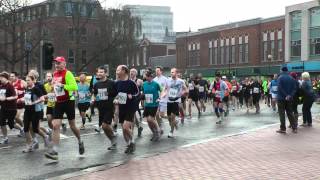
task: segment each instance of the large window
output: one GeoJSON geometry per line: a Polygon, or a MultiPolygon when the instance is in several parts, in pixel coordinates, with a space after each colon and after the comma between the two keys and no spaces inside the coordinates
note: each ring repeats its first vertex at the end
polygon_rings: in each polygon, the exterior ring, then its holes
{"type": "Polygon", "coordinates": [[[213,50],[212,41],[209,41],[209,45],[208,43],[209,47],[209,60],[211,66],[213,63],[213,50]]]}
{"type": "Polygon", "coordinates": [[[243,39],[241,35],[239,38],[239,43],[238,41],[239,45],[238,48],[239,46],[239,63],[242,63],[243,61],[243,44],[242,39],[243,39]]]}
{"type": "Polygon", "coordinates": [[[75,62],[74,51],[72,49],[68,49],[68,62],[72,64],[76,63],[75,62]]]}
{"type": "Polygon", "coordinates": [[[301,55],[301,11],[295,11],[290,14],[290,20],[291,28],[290,32],[291,36],[291,56],[294,57],[300,57],[301,55]]]}
{"type": "Polygon", "coordinates": [[[278,60],[282,60],[283,58],[283,41],[282,34],[282,30],[280,30],[278,31],[277,40],[278,38],[277,42],[278,41],[277,45],[278,49],[278,55],[277,53],[278,57],[278,60]]]}
{"type": "Polygon", "coordinates": [[[193,44],[189,44],[188,61],[188,66],[199,66],[200,64],[200,43],[191,43],[193,44]]]}
{"type": "Polygon", "coordinates": [[[214,42],[214,47],[213,54],[214,52],[213,58],[214,56],[214,60],[213,64],[216,65],[217,65],[218,57],[218,48],[217,44],[218,46],[218,42],[216,39],[214,42]]]}
{"type": "Polygon", "coordinates": [[[235,42],[235,38],[233,38],[235,37],[231,38],[231,63],[234,64],[235,63],[236,49],[235,42]]]}
{"type": "Polygon", "coordinates": [[[310,28],[309,26],[310,32],[310,55],[313,56],[320,55],[320,7],[318,7],[310,9],[310,28]]]}
{"type": "Polygon", "coordinates": [[[222,40],[224,39],[220,40],[220,64],[224,64],[225,55],[224,40],[222,40]]]}

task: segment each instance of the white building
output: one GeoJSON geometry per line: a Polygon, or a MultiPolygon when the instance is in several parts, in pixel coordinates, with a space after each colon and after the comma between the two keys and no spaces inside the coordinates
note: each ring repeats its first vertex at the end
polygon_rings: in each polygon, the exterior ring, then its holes
{"type": "Polygon", "coordinates": [[[166,30],[169,32],[173,32],[173,13],[171,12],[171,8],[166,6],[155,6],[135,5],[126,5],[122,8],[127,9],[129,9],[133,16],[136,16],[141,18],[142,31],[141,36],[137,38],[142,40],[143,36],[153,42],[159,42],[163,41],[163,40],[166,35],[166,30]]]}

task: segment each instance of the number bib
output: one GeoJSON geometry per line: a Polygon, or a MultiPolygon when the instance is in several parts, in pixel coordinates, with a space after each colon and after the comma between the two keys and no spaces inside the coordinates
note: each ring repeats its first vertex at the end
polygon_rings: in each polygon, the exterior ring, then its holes
{"type": "Polygon", "coordinates": [[[259,92],[259,88],[255,87],[254,86],[253,93],[258,94],[259,92]]]}
{"type": "Polygon", "coordinates": [[[78,92],[79,98],[79,100],[84,100],[86,97],[86,93],[80,92],[78,92]]]}
{"type": "Polygon", "coordinates": [[[221,98],[221,91],[216,91],[215,94],[216,99],[217,98],[221,98]]]}
{"type": "Polygon", "coordinates": [[[127,100],[127,93],[123,93],[122,92],[118,93],[118,100],[119,104],[126,104],[127,100]]]}
{"type": "Polygon", "coordinates": [[[32,103],[31,94],[25,94],[24,99],[25,101],[25,105],[32,105],[32,103]]]}
{"type": "Polygon", "coordinates": [[[204,92],[204,87],[202,86],[199,87],[199,91],[200,93],[204,92]]]}
{"type": "Polygon", "coordinates": [[[178,95],[178,90],[173,88],[170,88],[169,93],[169,97],[172,98],[176,98],[178,95]]]}
{"type": "Polygon", "coordinates": [[[59,86],[54,86],[54,91],[56,96],[59,97],[60,96],[64,96],[65,94],[64,88],[59,86]]]}
{"type": "Polygon", "coordinates": [[[278,90],[278,86],[272,86],[272,90],[273,92],[277,92],[278,90]]]}
{"type": "Polygon", "coordinates": [[[49,103],[50,102],[55,102],[56,100],[55,94],[53,93],[48,93],[47,95],[49,103]]]}
{"type": "Polygon", "coordinates": [[[189,84],[189,90],[194,90],[194,88],[193,84],[189,84]]]}
{"type": "Polygon", "coordinates": [[[237,86],[236,88],[236,86],[232,86],[232,91],[236,91],[237,86]]]}
{"type": "Polygon", "coordinates": [[[250,94],[252,94],[252,88],[250,91],[250,94]]]}
{"type": "Polygon", "coordinates": [[[2,98],[6,98],[6,89],[1,89],[0,92],[0,97],[2,98]]]}
{"type": "Polygon", "coordinates": [[[149,103],[153,103],[153,94],[145,94],[146,103],[151,104],[149,103]]]}
{"type": "Polygon", "coordinates": [[[104,89],[98,89],[98,94],[97,95],[100,101],[101,100],[108,100],[108,93],[107,88],[102,88],[104,89]]]}

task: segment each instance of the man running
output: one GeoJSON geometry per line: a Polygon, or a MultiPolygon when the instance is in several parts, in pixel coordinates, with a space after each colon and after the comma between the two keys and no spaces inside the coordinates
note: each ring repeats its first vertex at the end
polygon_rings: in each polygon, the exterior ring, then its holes
{"type": "Polygon", "coordinates": [[[3,72],[1,73],[0,74],[0,80],[1,84],[0,89],[0,103],[1,107],[0,112],[0,124],[3,136],[3,138],[1,142],[0,140],[0,144],[8,144],[9,140],[8,139],[7,129],[6,125],[8,125],[10,129],[16,128],[17,129],[21,131],[19,132],[23,131],[23,128],[18,124],[14,121],[17,111],[17,102],[16,104],[17,97],[15,89],[9,81],[9,75],[7,72],[3,72]]]}
{"type": "Polygon", "coordinates": [[[250,100],[252,97],[252,85],[250,83],[249,78],[245,78],[244,83],[242,88],[243,90],[243,94],[247,110],[247,113],[249,113],[250,107],[250,100]]]}
{"type": "Polygon", "coordinates": [[[99,80],[94,86],[93,89],[94,97],[96,105],[98,109],[99,117],[99,124],[101,124],[105,134],[111,142],[111,146],[107,148],[109,149],[107,150],[115,150],[117,142],[116,143],[116,138],[113,131],[112,124],[112,120],[114,116],[114,107],[113,102],[116,95],[115,82],[107,78],[107,69],[103,66],[102,66],[97,69],[97,76],[99,80]]]}
{"type": "Polygon", "coordinates": [[[254,80],[253,84],[252,85],[252,93],[253,105],[255,106],[256,110],[256,114],[260,113],[260,101],[262,90],[262,85],[257,81],[259,80],[254,80]]]}
{"type": "Polygon", "coordinates": [[[56,99],[54,92],[52,80],[53,80],[53,76],[51,72],[48,72],[46,75],[46,84],[45,82],[44,87],[46,91],[47,95],[45,97],[47,103],[46,114],[49,130],[48,128],[46,131],[49,135],[51,135],[53,127],[52,123],[53,115],[54,108],[56,99]]]}
{"type": "MultiPolygon", "coordinates": [[[[80,82],[78,84],[78,89],[77,93],[78,101],[78,107],[82,121],[82,125],[80,128],[80,130],[84,130],[85,129],[86,117],[86,113],[89,108],[90,108],[91,96],[89,84],[86,83],[86,75],[85,73],[81,73],[79,77],[80,82]]],[[[101,126],[100,122],[99,124],[99,128],[101,126]]]]}
{"type": "Polygon", "coordinates": [[[159,84],[152,80],[153,78],[151,70],[147,70],[145,73],[146,80],[143,84],[143,88],[142,88],[145,101],[144,104],[144,110],[143,115],[146,119],[148,123],[148,125],[153,134],[151,141],[158,141],[160,137],[160,129],[158,124],[155,118],[158,108],[159,104],[159,95],[161,92],[161,88],[159,84]]]}
{"type": "Polygon", "coordinates": [[[201,73],[199,73],[198,76],[199,80],[198,78],[198,82],[199,88],[198,86],[199,94],[199,98],[201,106],[201,109],[204,113],[206,110],[205,102],[206,98],[206,94],[208,90],[207,87],[208,87],[207,82],[208,81],[204,80],[201,73]]]}
{"type": "Polygon", "coordinates": [[[122,124],[123,135],[125,140],[127,144],[127,149],[126,147],[125,153],[130,154],[134,152],[135,150],[135,144],[133,136],[134,117],[137,110],[137,106],[136,102],[139,97],[140,93],[138,88],[134,81],[129,80],[129,70],[127,66],[123,65],[119,65],[116,70],[117,80],[116,84],[115,84],[117,92],[117,96],[114,102],[115,104],[119,104],[119,123],[122,124]]]}
{"type": "MultiPolygon", "coordinates": [[[[229,115],[229,111],[230,101],[229,103],[230,99],[230,95],[229,91],[225,91],[225,96],[224,94],[223,102],[225,103],[226,107],[226,111],[223,113],[225,113],[225,117],[229,115]]],[[[228,80],[226,76],[222,76],[222,79],[226,84],[229,90],[233,89],[232,88],[232,85],[231,84],[228,80]]]]}
{"type": "Polygon", "coordinates": [[[239,100],[238,102],[239,94],[240,94],[239,91],[239,85],[235,79],[234,78],[231,82],[231,84],[232,86],[230,95],[232,104],[232,110],[235,111],[236,107],[238,110],[239,106],[239,100]]]}
{"type": "MultiPolygon", "coordinates": [[[[163,123],[162,118],[164,118],[167,111],[167,105],[168,97],[166,96],[161,96],[160,99],[158,111],[156,117],[158,124],[160,128],[160,133],[163,134],[163,123]]],[[[155,83],[156,81],[160,86],[163,91],[166,88],[168,80],[168,78],[163,75],[163,71],[162,67],[156,67],[156,77],[154,79],[155,83]]]]}
{"type": "MultiPolygon", "coordinates": [[[[138,129],[138,137],[142,137],[141,136],[143,130],[142,123],[142,115],[139,107],[141,99],[141,98],[139,95],[138,98],[136,100],[136,105],[137,111],[139,115],[139,117],[138,119],[135,113],[135,123],[138,129]]],[[[130,80],[131,80],[136,83],[136,84],[139,89],[139,94],[141,91],[141,89],[143,82],[142,80],[137,78],[137,70],[133,68],[131,69],[130,70],[130,80]]]]}
{"type": "Polygon", "coordinates": [[[173,138],[174,129],[178,127],[177,126],[176,116],[179,116],[179,103],[181,103],[181,96],[187,93],[187,88],[183,80],[177,78],[177,73],[178,73],[176,68],[172,68],[171,71],[171,77],[168,81],[167,85],[165,89],[165,93],[161,96],[164,97],[168,94],[167,114],[171,129],[169,133],[168,138],[173,138]]]}
{"type": "Polygon", "coordinates": [[[54,61],[56,71],[54,72],[54,76],[53,80],[54,90],[56,97],[56,101],[54,113],[53,128],[53,134],[52,138],[53,146],[45,155],[48,159],[58,160],[58,147],[60,139],[60,128],[64,113],[66,112],[69,123],[71,129],[78,140],[79,146],[79,154],[82,155],[85,151],[84,144],[81,140],[80,131],[77,127],[75,121],[75,102],[73,92],[78,90],[77,85],[74,77],[72,73],[66,69],[66,62],[64,57],[60,56],[55,58],[54,61]]]}
{"type": "MultiPolygon", "coordinates": [[[[16,72],[12,72],[10,75],[10,80],[16,91],[17,97],[18,95],[17,102],[17,113],[15,119],[16,123],[17,123],[21,126],[23,126],[22,117],[24,110],[24,104],[21,100],[24,96],[24,92],[26,88],[26,83],[25,81],[18,78],[18,73],[16,72]]],[[[24,135],[20,133],[19,136],[23,136],[24,135]]]]}
{"type": "Polygon", "coordinates": [[[273,79],[270,83],[269,87],[272,100],[271,103],[272,108],[275,113],[277,109],[276,108],[277,101],[278,87],[278,83],[277,78],[278,80],[278,75],[276,74],[275,73],[273,79]]]}
{"type": "Polygon", "coordinates": [[[215,112],[216,115],[219,120],[215,123],[217,124],[221,124],[224,119],[223,99],[226,91],[228,91],[228,87],[226,83],[221,79],[221,75],[218,71],[215,76],[216,76],[216,81],[213,82],[210,87],[211,93],[213,94],[214,100],[213,104],[215,112]]]}
{"type": "Polygon", "coordinates": [[[188,96],[188,104],[189,116],[191,119],[192,115],[192,103],[194,102],[198,111],[198,115],[200,118],[201,113],[200,108],[198,103],[199,99],[199,95],[198,82],[196,78],[195,78],[192,73],[190,76],[190,80],[188,82],[188,91],[189,89],[188,96]]]}

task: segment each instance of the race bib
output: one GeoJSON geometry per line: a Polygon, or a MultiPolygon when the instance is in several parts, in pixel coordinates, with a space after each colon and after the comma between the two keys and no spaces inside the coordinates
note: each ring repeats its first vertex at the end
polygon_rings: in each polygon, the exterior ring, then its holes
{"type": "Polygon", "coordinates": [[[21,95],[24,94],[24,91],[18,90],[17,91],[17,95],[21,95]]]}
{"type": "Polygon", "coordinates": [[[259,92],[259,88],[255,87],[253,89],[253,93],[258,94],[259,92]]]}
{"type": "Polygon", "coordinates": [[[56,96],[59,97],[60,96],[64,96],[65,94],[64,88],[59,86],[54,86],[54,91],[56,96]]]}
{"type": "Polygon", "coordinates": [[[252,94],[252,88],[250,91],[250,94],[252,94]]]}
{"type": "Polygon", "coordinates": [[[278,86],[272,86],[272,90],[273,92],[277,92],[278,90],[278,86]]]}
{"type": "Polygon", "coordinates": [[[169,97],[172,98],[176,98],[178,95],[178,90],[173,88],[170,88],[169,93],[169,97]]]}
{"type": "Polygon", "coordinates": [[[53,93],[48,93],[47,95],[49,103],[50,102],[55,102],[56,100],[55,94],[53,93]]]}
{"type": "Polygon", "coordinates": [[[216,99],[217,98],[221,98],[221,91],[216,91],[215,94],[216,99]]]}
{"type": "Polygon", "coordinates": [[[232,91],[236,91],[237,86],[236,88],[236,86],[232,86],[232,91]]]}
{"type": "Polygon", "coordinates": [[[151,104],[149,103],[153,103],[153,94],[145,94],[146,103],[151,104]]]}
{"type": "Polygon", "coordinates": [[[1,89],[0,92],[0,97],[2,98],[6,98],[6,89],[1,89]]]}
{"type": "Polygon", "coordinates": [[[199,87],[199,92],[202,92],[200,93],[204,92],[204,87],[202,86],[199,87]]]}
{"type": "Polygon", "coordinates": [[[25,94],[24,99],[25,101],[25,105],[32,105],[32,103],[31,94],[25,94]]]}
{"type": "Polygon", "coordinates": [[[119,104],[126,104],[127,98],[127,93],[123,93],[122,92],[118,93],[118,100],[119,104]]]}
{"type": "Polygon", "coordinates": [[[102,88],[104,89],[98,89],[98,94],[97,95],[100,101],[101,100],[108,100],[108,93],[107,88],[102,88]]]}
{"type": "Polygon", "coordinates": [[[190,83],[189,86],[189,90],[194,90],[194,88],[193,84],[190,83]]]}
{"type": "Polygon", "coordinates": [[[78,92],[79,100],[84,100],[86,97],[86,93],[80,92],[78,92]]]}

